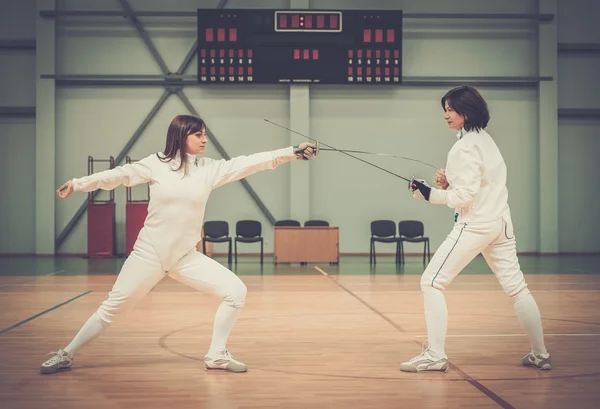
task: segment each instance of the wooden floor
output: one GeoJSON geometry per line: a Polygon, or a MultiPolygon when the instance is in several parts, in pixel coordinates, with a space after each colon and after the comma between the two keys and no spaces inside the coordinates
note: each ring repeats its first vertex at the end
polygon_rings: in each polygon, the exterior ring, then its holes
{"type": "MultiPolygon", "coordinates": [[[[71,370],[53,375],[39,375],[39,366],[48,352],[64,347],[106,296],[115,279],[114,271],[74,274],[64,270],[45,273],[0,275],[0,350],[4,351],[0,376],[0,400],[2,408],[152,408],[469,408],[535,408],[552,409],[597,408],[600,395],[600,274],[588,271],[545,274],[541,271],[525,276],[542,312],[548,348],[552,354],[554,370],[544,372],[518,366],[520,357],[528,351],[528,344],[516,318],[511,301],[502,292],[493,275],[483,271],[460,275],[446,293],[449,312],[447,351],[452,366],[447,373],[400,373],[399,364],[419,353],[426,334],[418,274],[398,272],[391,261],[379,261],[380,274],[362,260],[349,266],[322,266],[268,268],[268,274],[249,273],[258,269],[256,262],[245,262],[240,275],[249,288],[246,305],[230,340],[228,349],[250,367],[246,374],[206,373],[201,362],[210,342],[213,316],[219,301],[166,278],[137,306],[90,344],[80,350],[71,370]]],[[[411,262],[418,267],[418,257],[411,262]]]]}

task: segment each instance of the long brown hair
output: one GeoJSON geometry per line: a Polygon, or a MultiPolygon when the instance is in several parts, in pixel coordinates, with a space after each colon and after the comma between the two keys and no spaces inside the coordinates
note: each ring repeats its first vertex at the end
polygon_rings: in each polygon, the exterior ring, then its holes
{"type": "Polygon", "coordinates": [[[189,115],[177,115],[171,122],[168,129],[166,139],[166,146],[164,152],[164,156],[157,154],[158,158],[164,162],[169,162],[175,159],[179,153],[181,159],[180,164],[176,171],[177,171],[184,167],[185,174],[187,174],[188,168],[188,156],[186,150],[186,137],[190,134],[201,132],[202,129],[205,128],[205,124],[203,120],[197,117],[189,115]]]}

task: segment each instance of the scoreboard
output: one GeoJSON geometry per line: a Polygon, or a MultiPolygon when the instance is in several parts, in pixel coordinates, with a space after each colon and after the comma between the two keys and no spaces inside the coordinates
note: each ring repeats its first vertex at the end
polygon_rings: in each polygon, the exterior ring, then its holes
{"type": "Polygon", "coordinates": [[[243,84],[248,83],[271,84],[281,83],[399,85],[402,81],[402,10],[282,10],[260,9],[197,9],[198,37],[198,82],[202,84],[243,84]]]}

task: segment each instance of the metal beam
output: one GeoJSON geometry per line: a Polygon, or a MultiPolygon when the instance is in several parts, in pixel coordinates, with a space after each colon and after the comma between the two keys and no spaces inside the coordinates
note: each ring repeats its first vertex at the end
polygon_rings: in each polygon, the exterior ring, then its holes
{"type": "Polygon", "coordinates": [[[36,46],[36,40],[34,39],[28,40],[30,39],[21,39],[19,40],[0,40],[0,50],[4,51],[5,50],[12,50],[16,51],[29,50],[34,50],[35,52],[36,46]]]}
{"type": "MultiPolygon", "coordinates": [[[[554,19],[554,14],[510,13],[404,13],[402,18],[409,19],[514,19],[544,21],[550,21],[554,19]]],[[[63,11],[43,10],[38,14],[44,18],[55,18],[58,16],[77,17],[75,16],[106,17],[124,17],[122,12],[118,11],[92,10],[87,11],[83,10],[67,10],[63,11]]],[[[188,10],[186,11],[137,11],[136,15],[142,17],[197,17],[197,10],[188,10]]]]}
{"type": "Polygon", "coordinates": [[[558,52],[561,54],[600,54],[600,43],[558,43],[558,52]]]}
{"type": "MultiPolygon", "coordinates": [[[[274,225],[276,221],[274,217],[250,185],[246,179],[241,179],[240,181],[249,194],[259,207],[266,218],[274,225]]],[[[223,147],[214,136],[207,126],[206,130],[209,138],[223,158],[227,160],[231,159],[223,147]]],[[[199,113],[193,106],[182,90],[176,91],[176,93],[190,112],[195,116],[200,117],[199,113]]]]}
{"type": "MultiPolygon", "coordinates": [[[[55,79],[57,86],[158,86],[162,87],[169,86],[183,87],[190,86],[195,87],[217,85],[250,86],[254,84],[224,84],[220,83],[210,84],[199,84],[196,75],[182,75],[178,74],[171,75],[52,75],[44,75],[40,77],[55,79]]],[[[401,85],[372,85],[372,87],[423,86],[450,86],[464,84],[469,84],[483,86],[508,87],[535,87],[542,81],[552,81],[553,77],[490,77],[486,76],[476,77],[433,76],[429,77],[421,76],[404,76],[401,85]]],[[[363,86],[356,84],[348,84],[357,87],[363,86]]]]}
{"type": "Polygon", "coordinates": [[[119,0],[119,2],[134,26],[136,28],[150,52],[160,67],[163,74],[167,74],[170,72],[165,62],[158,52],[148,34],[136,15],[136,12],[132,9],[127,0],[119,0]]]}
{"type": "Polygon", "coordinates": [[[4,107],[0,107],[0,117],[11,118],[35,118],[36,112],[36,107],[4,107]]]}
{"type": "MultiPolygon", "coordinates": [[[[173,92],[172,90],[165,90],[159,99],[146,117],[117,156],[115,160],[115,164],[119,164],[125,157],[131,148],[138,139],[154,117],[158,112],[167,99],[173,92]]],[[[88,200],[86,199],[79,208],[75,214],[57,237],[55,243],[55,251],[57,251],[70,233],[77,224],[87,209],[88,200]]],[[[92,198],[96,197],[101,191],[97,190],[92,193],[92,198]]]]}
{"type": "Polygon", "coordinates": [[[600,118],[600,109],[576,109],[570,108],[572,109],[558,109],[558,117],[561,118],[600,118]]]}
{"type": "MultiPolygon", "coordinates": [[[[197,38],[192,47],[182,62],[176,73],[178,75],[179,75],[183,74],[191,62],[197,54],[198,46],[197,38]]],[[[197,75],[193,77],[197,78],[197,75]]]]}

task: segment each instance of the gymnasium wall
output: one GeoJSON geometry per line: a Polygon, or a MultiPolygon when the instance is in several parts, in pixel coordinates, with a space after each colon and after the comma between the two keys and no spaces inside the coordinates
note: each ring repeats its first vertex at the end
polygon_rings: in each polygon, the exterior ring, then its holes
{"type": "MultiPolygon", "coordinates": [[[[553,11],[552,22],[508,19],[408,19],[404,20],[403,69],[405,77],[538,77],[554,73],[554,81],[542,81],[543,86],[483,86],[479,88],[488,102],[492,117],[488,129],[504,154],[508,169],[509,199],[516,228],[518,251],[600,251],[596,238],[600,216],[585,209],[600,199],[595,184],[594,162],[599,150],[599,118],[558,117],[558,109],[600,107],[599,96],[591,90],[598,86],[599,54],[558,52],[554,64],[548,64],[560,43],[600,43],[600,34],[589,10],[598,8],[594,1],[513,0],[509,1],[369,1],[309,1],[310,8],[401,8],[407,13],[532,13],[553,11]],[[553,43],[540,34],[548,32],[558,35],[553,43]]],[[[37,38],[38,50],[0,50],[0,107],[36,106],[37,118],[0,115],[0,146],[5,156],[1,164],[3,198],[0,207],[0,253],[52,253],[55,239],[87,198],[82,192],[60,202],[51,192],[67,179],[87,174],[87,155],[100,159],[118,155],[163,94],[163,87],[119,86],[52,86],[52,79],[40,79],[36,73],[63,75],[86,74],[122,75],[127,74],[162,75],[161,70],[128,18],[117,17],[64,17],[52,19],[38,17],[39,10],[121,10],[119,2],[29,0],[0,5],[0,40],[37,38]]],[[[445,237],[453,222],[453,210],[413,200],[403,181],[336,153],[324,151],[318,159],[309,163],[291,163],[247,178],[275,219],[317,217],[340,227],[340,252],[367,253],[371,219],[422,219],[434,250],[445,237]],[[306,197],[295,196],[300,188],[306,197]]],[[[431,84],[418,86],[376,87],[309,86],[301,89],[308,94],[309,121],[301,131],[336,147],[391,153],[418,158],[442,167],[455,138],[443,121],[440,97],[452,86],[431,84]]],[[[301,143],[303,139],[263,122],[263,117],[290,127],[299,92],[284,85],[185,87],[185,93],[230,157],[301,143]]],[[[194,17],[139,17],[170,71],[176,71],[197,37],[194,17]]],[[[232,230],[237,220],[250,218],[262,221],[267,252],[272,251],[272,230],[269,222],[239,182],[213,191],[204,220],[227,220],[232,230]]],[[[189,112],[177,95],[169,95],[128,153],[134,160],[163,149],[167,126],[174,115],[189,112]]],[[[171,2],[128,0],[136,11],[185,10],[216,6],[217,1],[176,0],[171,2]]],[[[432,181],[431,167],[390,158],[368,157],[379,165],[406,176],[416,174],[432,181]]],[[[87,249],[87,216],[83,215],[57,252],[83,254],[87,249]]],[[[125,252],[125,188],[116,189],[118,250],[125,252]]],[[[290,0],[229,1],[226,8],[290,8],[290,0]]],[[[210,143],[205,155],[217,158],[221,157],[210,143]]],[[[193,60],[184,74],[195,75],[197,63],[193,60]]],[[[134,197],[143,198],[145,187],[134,188],[134,197]]]]}

